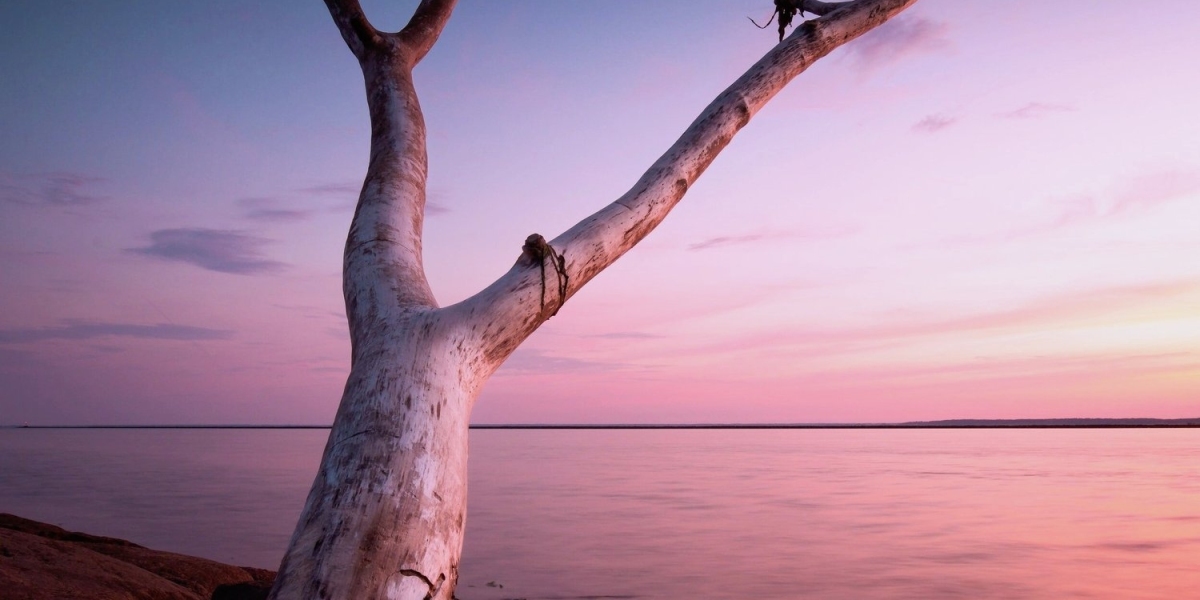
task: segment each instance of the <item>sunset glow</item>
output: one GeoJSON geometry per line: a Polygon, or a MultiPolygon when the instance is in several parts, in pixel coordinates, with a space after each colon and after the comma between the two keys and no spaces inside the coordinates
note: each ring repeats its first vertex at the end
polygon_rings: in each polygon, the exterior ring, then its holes
{"type": "MultiPolygon", "coordinates": [[[[1105,0],[986,3],[922,0],[903,16],[816,64],[755,116],[658,231],[579,293],[492,377],[473,412],[476,423],[886,422],[961,418],[1194,417],[1200,415],[1200,78],[1200,4],[1168,0],[1141,14],[1105,0]]],[[[350,363],[340,279],[342,246],[366,165],[369,130],[360,72],[320,2],[220,2],[153,7],[12,2],[0,8],[9,33],[1,42],[0,136],[0,424],[326,423],[332,419],[350,363]]],[[[530,232],[552,237],[623,193],[704,107],[776,40],[745,21],[770,14],[766,0],[585,3],[548,1],[490,2],[463,0],[435,49],[415,72],[429,130],[430,188],[424,256],[430,282],[442,306],[458,302],[490,283],[513,264],[530,232]]],[[[363,5],[380,28],[397,28],[417,2],[374,0],[363,5]]]]}

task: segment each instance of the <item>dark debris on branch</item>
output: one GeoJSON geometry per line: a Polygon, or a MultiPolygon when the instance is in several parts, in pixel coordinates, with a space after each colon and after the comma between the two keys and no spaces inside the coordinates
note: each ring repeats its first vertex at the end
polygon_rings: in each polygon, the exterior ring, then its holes
{"type": "Polygon", "coordinates": [[[775,10],[765,24],[759,25],[754,19],[747,17],[755,26],[761,29],[767,28],[771,23],[774,18],[778,15],[778,27],[779,41],[782,42],[787,28],[790,27],[793,20],[798,12],[802,19],[805,15],[800,7],[801,3],[795,3],[791,0],[774,0],[775,10]]]}

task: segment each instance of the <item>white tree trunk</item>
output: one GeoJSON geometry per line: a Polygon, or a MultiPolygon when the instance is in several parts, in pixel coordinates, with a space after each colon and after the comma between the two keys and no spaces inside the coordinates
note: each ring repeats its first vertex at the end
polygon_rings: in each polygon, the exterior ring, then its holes
{"type": "Polygon", "coordinates": [[[363,70],[372,125],[371,158],[344,254],[344,288],[352,345],[352,367],[317,476],[280,569],[271,599],[451,599],[456,585],[466,514],[468,417],[482,385],[519,344],[587,282],[653,230],[731,139],[769,99],[814,61],[900,12],[916,0],[860,0],[842,3],[784,0],[823,17],[803,24],[719,96],[625,195],[548,243],[539,236],[530,236],[514,266],[485,290],[458,304],[438,309],[424,274],[421,249],[427,169],[425,127],[410,73],[430,49],[453,11],[455,0],[423,0],[407,26],[396,34],[374,30],[356,0],[325,0],[332,17],[363,70]]]}

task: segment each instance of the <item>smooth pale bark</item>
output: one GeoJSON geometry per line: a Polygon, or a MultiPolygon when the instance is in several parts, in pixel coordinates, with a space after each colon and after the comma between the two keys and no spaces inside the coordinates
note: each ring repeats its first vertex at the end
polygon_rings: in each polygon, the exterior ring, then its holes
{"type": "Polygon", "coordinates": [[[454,8],[455,0],[423,0],[407,26],[398,33],[379,32],[369,23],[356,0],[325,0],[334,21],[362,68],[372,126],[370,162],[345,248],[343,286],[352,344],[352,367],[317,476],[284,559],[271,599],[450,599],[456,586],[466,513],[468,416],[483,384],[517,346],[585,284],[655,228],[732,138],[778,91],[820,57],[894,16],[916,0],[858,0],[842,4],[802,0],[804,11],[824,16],[801,24],[709,105],[667,152],[623,196],[549,242],[531,236],[511,269],[479,294],[453,306],[437,308],[424,273],[421,242],[427,172],[425,129],[411,70],[432,47],[454,8]]]}

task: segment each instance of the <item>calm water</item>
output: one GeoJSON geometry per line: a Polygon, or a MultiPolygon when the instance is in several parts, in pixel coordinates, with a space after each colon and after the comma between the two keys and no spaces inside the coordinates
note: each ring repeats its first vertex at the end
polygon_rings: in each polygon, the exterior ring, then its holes
{"type": "MultiPolygon", "coordinates": [[[[1048,430],[516,431],[475,430],[471,435],[470,509],[459,596],[465,600],[504,598],[941,598],[1200,598],[1200,430],[1048,430]]],[[[89,532],[127,538],[148,546],[253,566],[276,567],[301,506],[324,443],[326,431],[162,430],[0,430],[0,510],[89,532]]]]}

